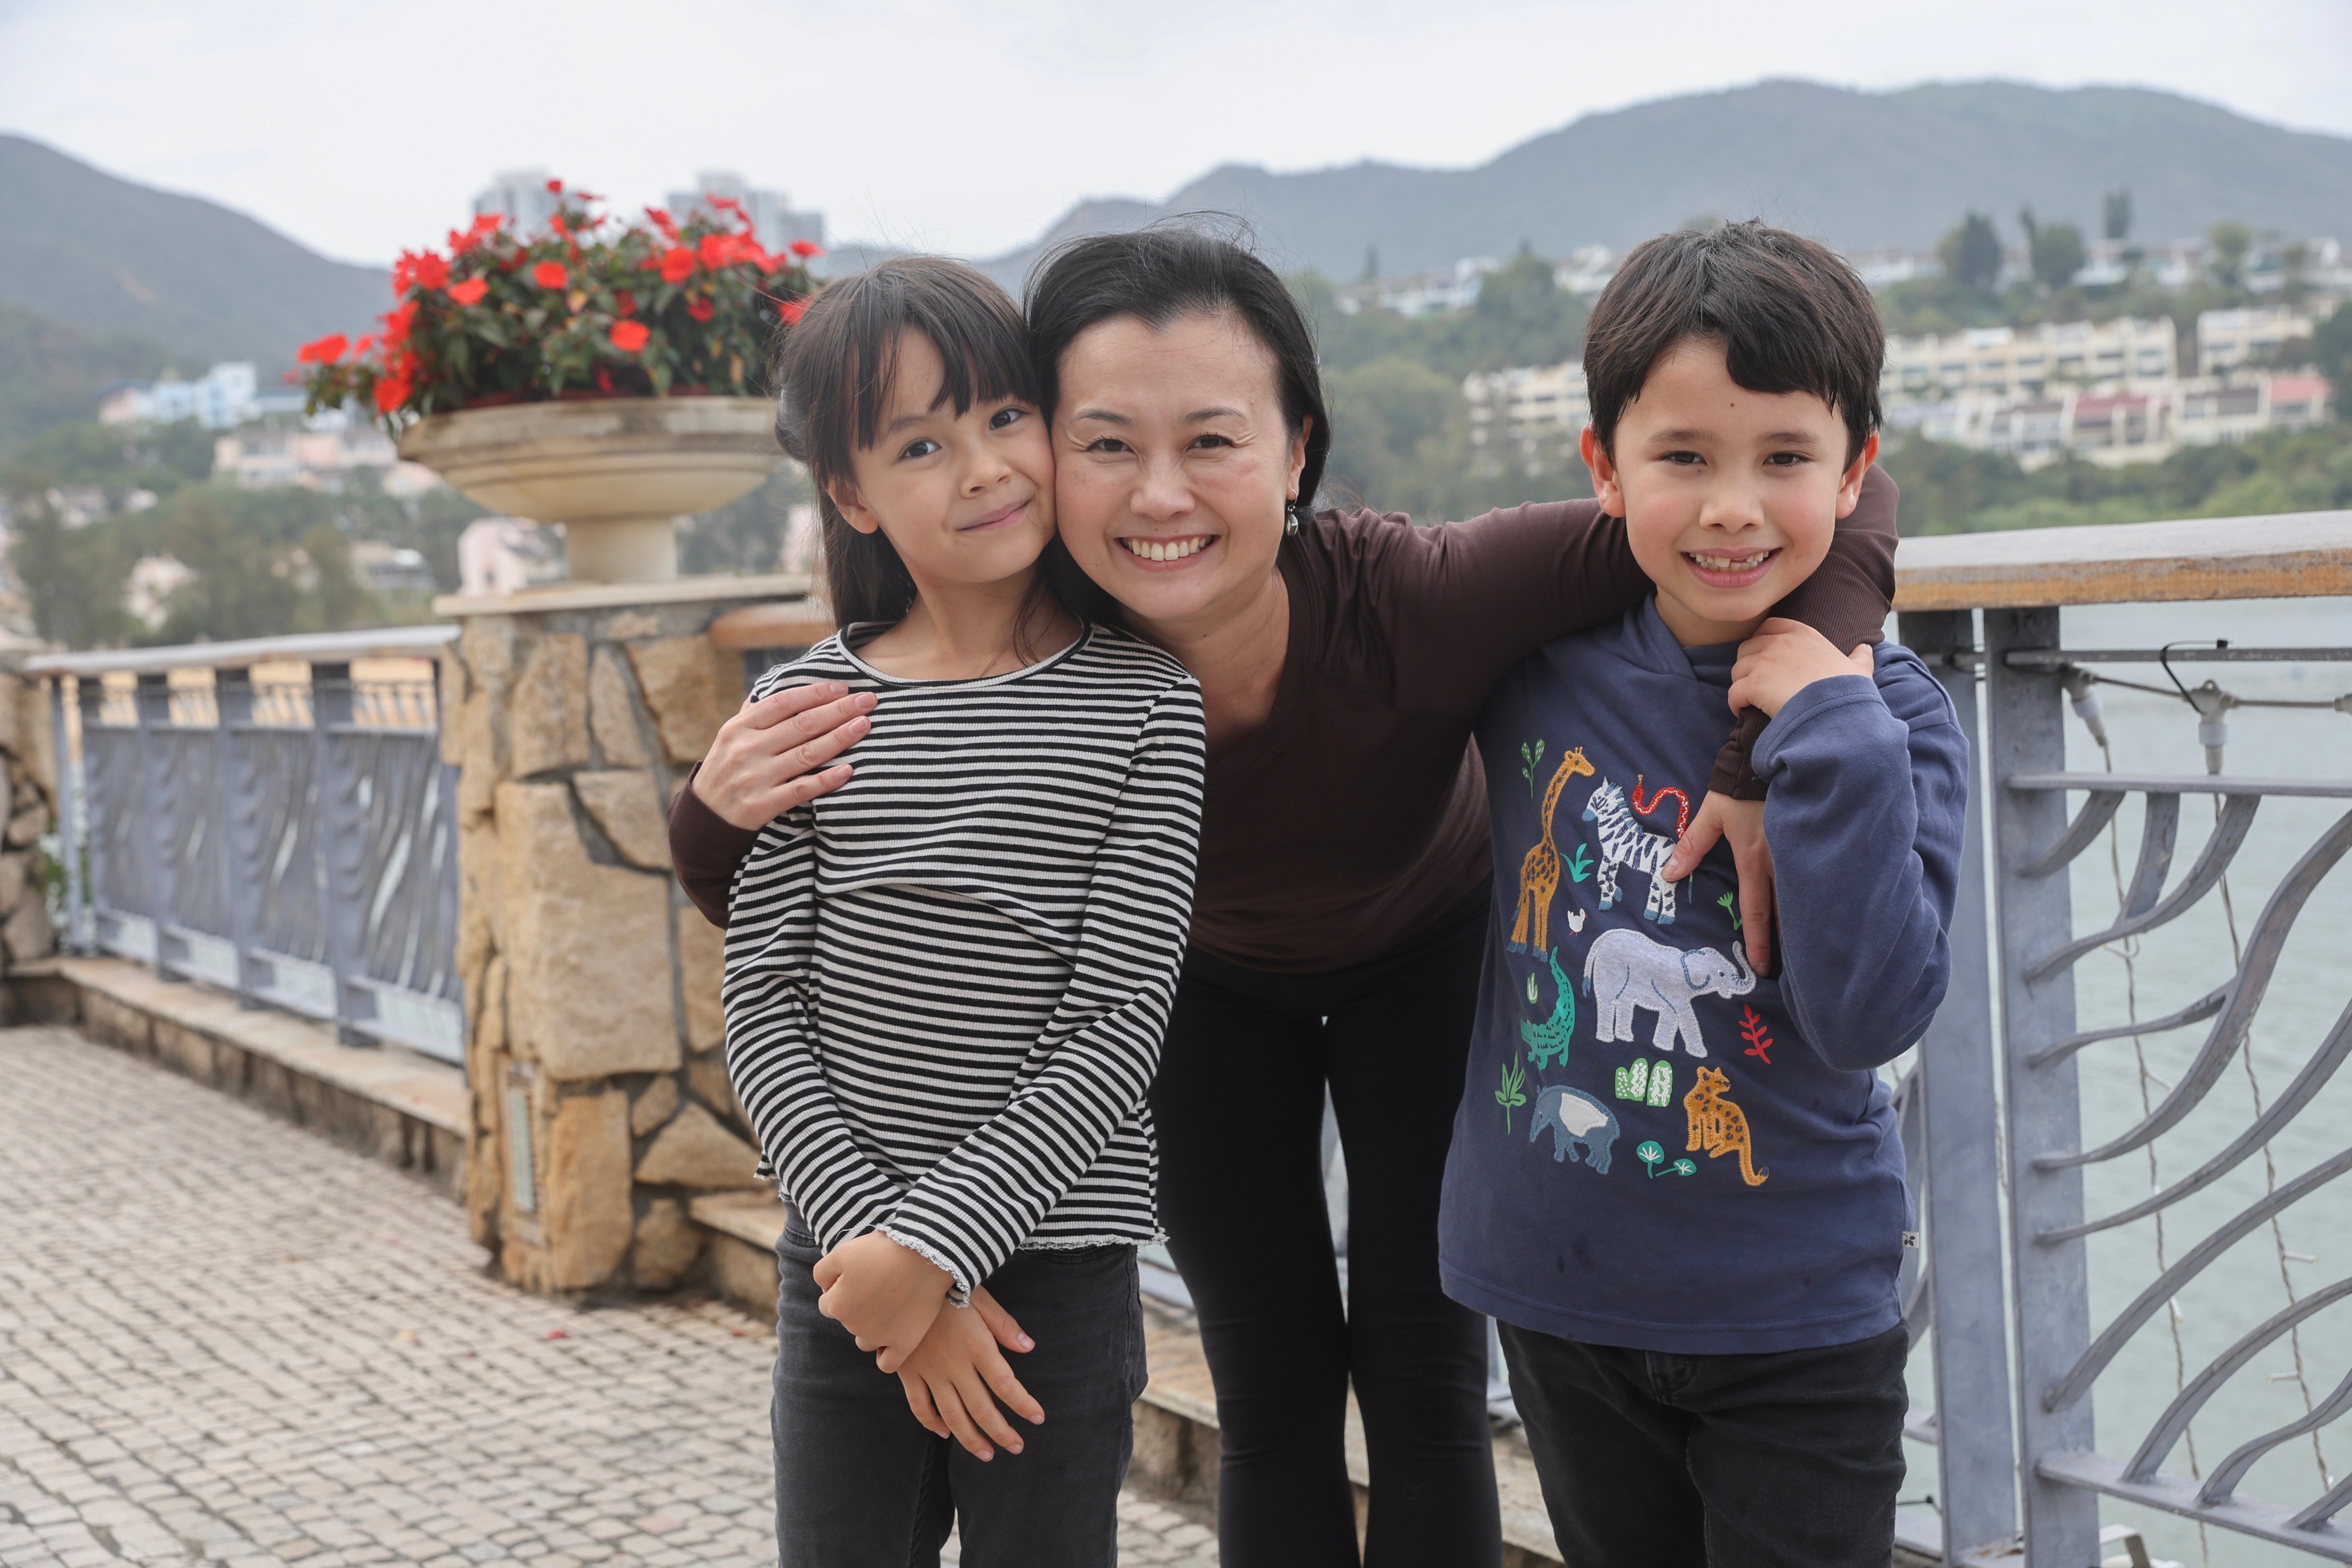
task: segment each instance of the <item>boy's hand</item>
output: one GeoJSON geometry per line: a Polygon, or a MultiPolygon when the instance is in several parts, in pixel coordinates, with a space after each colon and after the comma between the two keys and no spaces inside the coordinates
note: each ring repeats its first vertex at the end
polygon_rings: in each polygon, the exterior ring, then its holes
{"type": "Polygon", "coordinates": [[[1804,623],[1782,617],[1766,618],[1754,636],[1742,645],[1733,668],[1728,700],[1733,712],[1753,706],[1774,717],[1792,696],[1813,682],[1852,673],[1874,678],[1874,658],[1869,645],[1858,645],[1851,655],[1841,655],[1821,633],[1804,623]]]}
{"type": "Polygon", "coordinates": [[[1669,881],[1678,881],[1691,875],[1717,840],[1728,840],[1735,858],[1740,929],[1751,966],[1760,974],[1770,973],[1775,868],[1763,829],[1764,802],[1740,800],[1709,791],[1660,873],[1669,881]]]}
{"type": "Polygon", "coordinates": [[[1032,1426],[1042,1424],[1045,1413],[1015,1378],[998,1346],[1026,1352],[1034,1343],[983,1288],[972,1292],[971,1311],[943,1311],[898,1372],[910,1408],[919,1423],[938,1436],[953,1438],[983,1462],[993,1458],[993,1444],[1017,1455],[1024,1450],[1024,1440],[998,1407],[998,1401],[1032,1426]]]}
{"type": "Polygon", "coordinates": [[[951,1279],[927,1258],[875,1230],[843,1244],[820,1258],[812,1272],[822,1291],[818,1310],[850,1330],[861,1350],[877,1352],[877,1364],[884,1373],[896,1373],[925,1337],[940,1313],[951,1279]]]}
{"type": "Polygon", "coordinates": [[[871,692],[850,694],[843,682],[823,682],[780,690],[757,702],[747,702],[722,725],[688,786],[711,811],[738,828],[757,829],[791,809],[839,787],[851,776],[851,765],[831,761],[866,734],[877,699],[871,692]]]}

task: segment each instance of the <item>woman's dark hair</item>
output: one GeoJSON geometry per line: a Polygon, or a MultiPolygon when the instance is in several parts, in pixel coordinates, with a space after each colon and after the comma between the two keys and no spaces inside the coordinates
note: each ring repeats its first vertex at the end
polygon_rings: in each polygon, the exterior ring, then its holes
{"type": "Polygon", "coordinates": [[[1066,241],[1049,253],[1029,278],[1026,304],[1034,374],[1049,417],[1057,401],[1059,360],[1080,334],[1103,321],[1129,317],[1157,330],[1190,314],[1230,312],[1244,323],[1273,357],[1286,422],[1292,434],[1307,429],[1305,462],[1300,479],[1302,511],[1318,491],[1332,438],[1312,333],[1297,302],[1274,270],[1240,244],[1189,225],[1172,222],[1127,233],[1087,236],[1066,241]]]}
{"type": "Polygon", "coordinates": [[[1591,426],[1602,448],[1612,452],[1617,424],[1658,360],[1687,338],[1721,342],[1729,375],[1738,385],[1760,394],[1811,393],[1822,397],[1848,428],[1850,464],[1883,418],[1878,389],[1885,348],[1884,328],[1868,289],[1848,265],[1818,243],[1753,219],[1700,231],[1661,235],[1633,249],[1603,290],[1587,324],[1584,359],[1591,426]]]}
{"type": "MultiPolygon", "coordinates": [[[[854,456],[872,446],[893,397],[900,333],[909,329],[927,336],[940,356],[945,373],[934,407],[951,402],[958,416],[976,404],[1013,398],[1042,409],[1020,310],[1001,286],[971,267],[940,257],[897,258],[825,286],[785,335],[775,356],[776,437],[783,450],[807,467],[817,496],[824,570],[832,609],[840,623],[901,620],[914,605],[917,585],[895,548],[882,532],[863,533],[850,526],[830,494],[835,483],[854,484],[854,456]]],[[[1050,594],[1085,618],[1062,588],[1081,575],[1056,538],[1022,613],[1022,635],[1050,594]]]]}

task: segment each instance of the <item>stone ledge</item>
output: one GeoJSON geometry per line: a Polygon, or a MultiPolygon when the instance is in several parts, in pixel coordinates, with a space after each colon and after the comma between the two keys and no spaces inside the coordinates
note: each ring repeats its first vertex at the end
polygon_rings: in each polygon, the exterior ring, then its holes
{"type": "Polygon", "coordinates": [[[9,973],[9,984],[72,989],[72,1017],[86,1037],[151,1059],[397,1166],[415,1171],[454,1199],[463,1190],[469,1110],[465,1076],[458,1068],[394,1046],[357,1047],[341,1045],[331,1026],[273,1009],[245,1009],[233,995],[199,983],[165,981],[141,966],[118,959],[63,958],[9,973]]]}
{"type": "MultiPolygon", "coordinates": [[[[1146,1391],[1137,1404],[1132,1475],[1170,1497],[1213,1509],[1221,1448],[1213,1391],[1192,1313],[1148,1299],[1143,1302],[1149,1376],[1146,1391]]],[[[694,1199],[690,1216],[710,1233],[710,1288],[742,1309],[765,1317],[775,1309],[774,1245],[786,1219],[782,1204],[766,1193],[729,1193],[694,1199]]],[[[1506,1541],[1503,1568],[1557,1568],[1559,1560],[1529,1454],[1517,1433],[1508,1433],[1494,1440],[1506,1541]]],[[[1347,1459],[1357,1497],[1360,1529],[1368,1505],[1369,1462],[1360,1414],[1351,1396],[1347,1415],[1347,1459]]]]}

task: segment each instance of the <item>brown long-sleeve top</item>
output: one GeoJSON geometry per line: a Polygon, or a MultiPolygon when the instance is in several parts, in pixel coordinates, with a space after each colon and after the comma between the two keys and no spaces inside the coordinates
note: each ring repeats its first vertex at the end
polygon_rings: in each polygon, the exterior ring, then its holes
{"type": "MultiPolygon", "coordinates": [[[[1309,973],[1368,960],[1400,942],[1475,889],[1490,867],[1483,769],[1470,735],[1476,713],[1502,673],[1551,637],[1610,621],[1645,600],[1653,587],[1634,559],[1622,523],[1591,500],[1529,504],[1456,523],[1418,529],[1399,514],[1328,510],[1314,515],[1279,552],[1291,605],[1287,655],[1268,721],[1210,758],[1190,941],[1198,949],[1257,969],[1309,973]]],[[[1874,468],[1820,569],[1775,611],[1809,623],[1841,648],[1878,640],[1892,598],[1897,487],[1874,468]]],[[[688,788],[678,791],[669,813],[673,857],[685,890],[713,922],[725,926],[734,873],[757,835],[713,814],[688,788]]],[[[1764,716],[1750,710],[1718,756],[1713,789],[1759,797],[1746,758],[1764,716]]],[[[890,721],[887,693],[873,722],[890,721]]]]}

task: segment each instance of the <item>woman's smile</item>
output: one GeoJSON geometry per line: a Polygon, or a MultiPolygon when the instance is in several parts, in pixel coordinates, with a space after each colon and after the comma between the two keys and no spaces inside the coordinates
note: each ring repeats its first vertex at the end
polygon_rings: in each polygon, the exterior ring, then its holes
{"type": "Polygon", "coordinates": [[[1197,557],[1217,542],[1214,535],[1193,534],[1171,538],[1118,537],[1118,542],[1128,554],[1138,561],[1152,564],[1176,564],[1197,557]]]}

